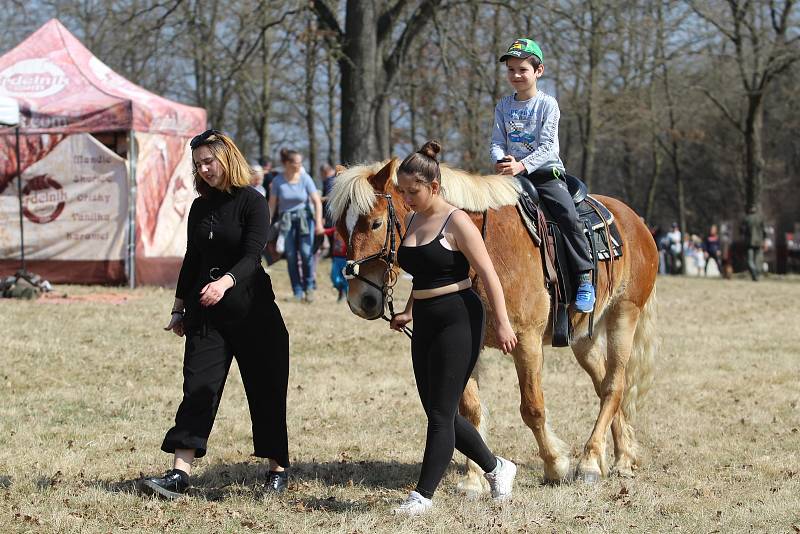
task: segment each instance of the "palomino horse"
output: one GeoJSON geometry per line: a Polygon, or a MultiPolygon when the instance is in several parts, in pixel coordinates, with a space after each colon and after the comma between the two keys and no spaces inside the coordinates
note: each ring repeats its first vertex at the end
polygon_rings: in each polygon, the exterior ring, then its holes
{"type": "MultiPolygon", "coordinates": [[[[593,483],[609,473],[605,459],[605,438],[610,425],[615,455],[613,473],[631,477],[640,457],[631,422],[638,402],[644,397],[652,381],[653,364],[657,348],[655,332],[657,250],[648,229],[631,209],[616,199],[597,196],[613,214],[623,241],[623,257],[599,264],[594,328],[591,338],[588,333],[588,314],[573,315],[574,330],[572,349],[578,362],[590,376],[600,400],[600,412],[574,472],[577,479],[593,483]]],[[[485,243],[503,286],[509,317],[520,341],[513,352],[521,396],[520,409],[523,420],[532,431],[537,442],[546,482],[559,482],[570,478],[569,447],[554,434],[547,421],[541,382],[544,343],[551,341],[550,296],[546,287],[542,256],[524,227],[516,207],[519,185],[505,176],[476,176],[442,165],[442,193],[448,201],[468,212],[479,229],[486,223],[485,243]]],[[[395,255],[408,209],[395,192],[398,159],[340,170],[330,200],[330,210],[339,231],[348,243],[348,268],[352,276],[347,301],[353,313],[368,320],[384,316],[387,305],[393,313],[391,293],[397,274],[395,255]]],[[[459,412],[479,429],[484,425],[476,375],[472,376],[462,397],[459,412]]],[[[483,491],[480,468],[468,461],[467,478],[458,485],[467,492],[483,491]]],[[[488,321],[484,345],[497,348],[492,322],[488,321]]],[[[474,288],[487,303],[484,286],[477,279],[474,288]]]]}

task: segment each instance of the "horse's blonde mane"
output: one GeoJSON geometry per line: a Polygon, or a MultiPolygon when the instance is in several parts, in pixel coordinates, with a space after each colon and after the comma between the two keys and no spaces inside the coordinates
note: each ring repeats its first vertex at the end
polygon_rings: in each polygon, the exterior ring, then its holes
{"type": "MultiPolygon", "coordinates": [[[[495,175],[481,176],[441,164],[441,173],[442,196],[449,203],[466,211],[478,212],[516,204],[520,190],[517,182],[505,176],[495,175]]],[[[328,201],[328,209],[332,219],[337,220],[342,216],[349,205],[355,205],[358,215],[365,215],[371,212],[375,204],[376,196],[369,179],[390,162],[388,161],[353,166],[340,172],[336,179],[328,201]]],[[[396,171],[390,176],[395,186],[397,182],[396,171]]]]}

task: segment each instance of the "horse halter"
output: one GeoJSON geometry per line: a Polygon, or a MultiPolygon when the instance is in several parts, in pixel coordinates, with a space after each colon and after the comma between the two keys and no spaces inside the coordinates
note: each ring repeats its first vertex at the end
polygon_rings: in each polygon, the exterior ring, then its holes
{"type": "MultiPolygon", "coordinates": [[[[376,253],[357,260],[347,260],[343,273],[347,280],[357,279],[371,286],[380,291],[382,295],[381,316],[384,320],[389,321],[396,315],[393,305],[393,289],[397,281],[397,275],[394,269],[397,237],[403,233],[393,205],[391,194],[376,193],[376,196],[386,198],[387,205],[386,235],[381,249],[376,253]],[[383,261],[386,266],[383,275],[382,287],[360,274],[360,265],[374,260],[383,261]],[[385,312],[387,305],[389,310],[389,317],[385,312]]],[[[402,330],[411,339],[413,331],[405,325],[402,330]]]]}

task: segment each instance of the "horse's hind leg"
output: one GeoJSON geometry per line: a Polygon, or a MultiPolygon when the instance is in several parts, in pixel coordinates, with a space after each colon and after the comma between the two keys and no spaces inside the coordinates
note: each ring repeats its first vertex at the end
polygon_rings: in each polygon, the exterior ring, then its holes
{"type": "MultiPolygon", "coordinates": [[[[487,417],[480,399],[477,376],[481,360],[470,378],[462,395],[459,406],[459,413],[477,429],[486,442],[485,428],[486,430],[487,417]]],[[[467,459],[466,464],[467,475],[458,483],[458,490],[469,496],[476,496],[484,492],[488,485],[481,469],[475,462],[467,459]]]]}
{"type": "Polygon", "coordinates": [[[568,478],[570,467],[569,450],[566,444],[557,437],[550,428],[547,422],[543,391],[541,383],[543,358],[541,333],[524,332],[518,336],[518,344],[513,353],[516,368],[518,376],[521,397],[520,410],[523,420],[532,431],[537,442],[540,456],[544,463],[544,479],[549,482],[560,482],[568,478]]]}
{"type": "MultiPolygon", "coordinates": [[[[592,338],[584,337],[574,342],[572,348],[577,360],[583,369],[590,375],[596,394],[602,399],[601,391],[606,372],[606,352],[607,348],[605,330],[604,325],[596,325],[595,332],[592,338]]],[[[613,471],[622,476],[633,476],[632,468],[635,461],[634,451],[636,446],[632,428],[627,423],[622,410],[618,410],[611,423],[611,429],[614,445],[615,463],[613,471]]],[[[602,450],[598,459],[601,472],[604,476],[608,474],[605,451],[602,450]]],[[[603,450],[605,446],[605,440],[603,440],[603,450]]]]}
{"type": "MultiPolygon", "coordinates": [[[[599,392],[601,407],[591,435],[585,446],[577,471],[577,477],[587,482],[596,482],[603,471],[605,436],[615,417],[620,413],[620,407],[625,386],[625,378],[626,366],[631,353],[634,335],[640,310],[633,302],[622,301],[606,314],[606,342],[607,346],[606,371],[601,383],[599,392]]],[[[623,418],[617,418],[613,435],[624,444],[625,435],[623,418]]],[[[619,443],[614,447],[619,449],[619,443]]],[[[590,349],[589,354],[594,353],[590,349]]]]}
{"type": "MultiPolygon", "coordinates": [[[[590,375],[596,394],[602,399],[601,389],[606,372],[605,362],[606,344],[605,330],[597,324],[592,338],[584,337],[577,340],[572,343],[572,349],[580,366],[590,375]]],[[[607,474],[605,447],[605,438],[601,442],[601,447],[598,456],[599,469],[603,476],[607,474]]]]}

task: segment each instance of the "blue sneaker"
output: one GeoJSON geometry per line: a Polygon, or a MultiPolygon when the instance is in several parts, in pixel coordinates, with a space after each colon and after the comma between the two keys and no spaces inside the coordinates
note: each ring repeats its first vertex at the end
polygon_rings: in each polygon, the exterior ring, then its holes
{"type": "Polygon", "coordinates": [[[576,310],[583,313],[590,313],[593,309],[595,302],[595,291],[593,285],[589,282],[581,282],[578,288],[574,305],[576,310]]]}

